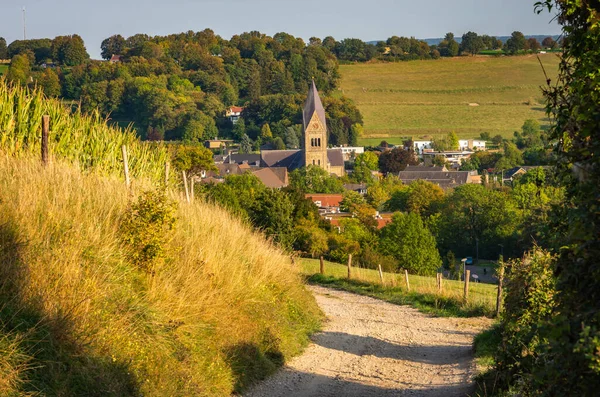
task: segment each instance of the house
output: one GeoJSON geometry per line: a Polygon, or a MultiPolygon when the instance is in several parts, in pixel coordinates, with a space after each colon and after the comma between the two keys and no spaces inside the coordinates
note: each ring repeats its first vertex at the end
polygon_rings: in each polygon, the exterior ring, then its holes
{"type": "MultiPolygon", "coordinates": [[[[279,189],[288,186],[289,180],[287,169],[283,167],[276,167],[272,168],[261,168],[255,171],[251,171],[257,178],[261,180],[266,187],[279,189]]],[[[244,165],[251,169],[247,164],[244,164],[239,166],[241,169],[244,165]]]]}
{"type": "Polygon", "coordinates": [[[449,171],[444,167],[409,166],[403,171],[399,172],[398,176],[406,185],[416,180],[424,180],[436,184],[444,189],[454,188],[466,184],[481,183],[481,178],[476,171],[449,171]]]}
{"type": "Polygon", "coordinates": [[[459,150],[464,151],[486,150],[486,141],[484,140],[479,140],[472,139],[468,140],[459,140],[459,150]]]}
{"type": "MultiPolygon", "coordinates": [[[[328,214],[323,214],[322,218],[330,222],[332,226],[339,228],[341,227],[341,221],[345,219],[352,219],[353,215],[349,213],[332,213],[328,214]]],[[[381,229],[393,221],[392,217],[392,213],[378,213],[374,216],[377,222],[377,229],[381,229]]]]}
{"type": "Polygon", "coordinates": [[[226,147],[230,144],[234,142],[233,140],[223,140],[215,139],[213,140],[208,140],[204,142],[204,146],[209,149],[221,149],[226,147]]]}
{"type": "Polygon", "coordinates": [[[241,114],[244,109],[243,107],[235,106],[231,106],[230,108],[226,110],[226,117],[234,124],[236,124],[241,116],[241,114]]]}
{"type": "Polygon", "coordinates": [[[109,62],[113,64],[122,62],[121,58],[123,57],[120,55],[113,54],[110,59],[109,62]]]}
{"type": "Polygon", "coordinates": [[[502,182],[513,182],[517,178],[525,174],[532,169],[538,168],[547,169],[552,168],[548,166],[518,166],[508,170],[502,171],[502,182]]]}
{"type": "Polygon", "coordinates": [[[367,192],[367,185],[363,183],[361,184],[344,184],[343,187],[347,190],[356,192],[364,196],[367,192]]]}
{"type": "Polygon", "coordinates": [[[440,156],[444,157],[447,162],[454,168],[458,168],[464,161],[469,159],[473,153],[472,151],[435,151],[432,149],[425,149],[422,156],[426,164],[432,164],[433,160],[436,156],[440,156]]]}
{"type": "Polygon", "coordinates": [[[432,143],[432,141],[428,140],[423,140],[419,141],[413,141],[413,148],[416,154],[418,155],[422,154],[425,149],[431,149],[433,148],[432,143]]]}
{"type": "Polygon", "coordinates": [[[365,152],[364,147],[354,147],[340,146],[339,149],[341,149],[344,159],[344,161],[350,161],[354,159],[357,155],[362,154],[365,152]]]}
{"type": "Polygon", "coordinates": [[[225,160],[232,163],[241,164],[246,164],[257,167],[260,166],[261,160],[261,154],[249,154],[231,153],[225,160]]]}
{"type": "Polygon", "coordinates": [[[339,148],[328,148],[327,141],[327,127],[325,111],[321,101],[314,80],[312,82],[303,111],[303,134],[304,142],[303,149],[297,150],[261,150],[261,155],[260,167],[284,167],[291,171],[310,165],[320,167],[329,173],[342,177],[345,173],[344,160],[343,151],[339,148]]]}
{"type": "Polygon", "coordinates": [[[343,194],[305,194],[305,198],[311,200],[320,210],[320,212],[331,213],[339,213],[340,204],[343,199],[343,194]]]}

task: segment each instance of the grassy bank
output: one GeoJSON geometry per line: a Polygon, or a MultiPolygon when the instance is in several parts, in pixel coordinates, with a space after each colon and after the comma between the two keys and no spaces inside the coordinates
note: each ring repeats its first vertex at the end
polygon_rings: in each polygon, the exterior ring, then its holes
{"type": "Polygon", "coordinates": [[[436,279],[432,277],[409,275],[410,292],[406,289],[404,274],[384,273],[384,284],[381,283],[378,271],[370,269],[352,268],[352,280],[347,280],[347,266],[325,261],[325,275],[319,274],[319,260],[311,259],[302,259],[302,270],[310,282],[378,298],[397,304],[411,305],[424,312],[442,316],[458,316],[462,317],[486,315],[490,316],[494,315],[497,286],[487,284],[475,283],[470,283],[469,296],[469,301],[465,304],[463,300],[464,283],[454,280],[443,280],[443,292],[438,293],[436,279]]]}
{"type": "Polygon", "coordinates": [[[130,262],[131,247],[124,245],[120,226],[130,202],[148,187],[138,181],[134,193],[129,193],[121,180],[80,171],[57,161],[47,168],[25,158],[17,159],[0,152],[0,327],[0,395],[73,395],[222,396],[237,391],[272,372],[290,356],[299,353],[308,340],[308,335],[319,327],[320,311],[287,257],[257,234],[222,210],[200,203],[190,205],[177,200],[176,223],[163,244],[164,254],[160,265],[150,271],[139,268],[130,262]]]}
{"type": "MultiPolygon", "coordinates": [[[[544,74],[536,55],[509,57],[463,57],[426,61],[341,65],[340,70],[342,76],[341,89],[345,95],[354,100],[364,117],[365,131],[361,144],[368,145],[385,139],[397,144],[400,137],[406,136],[418,138],[427,135],[445,134],[454,130],[460,137],[469,138],[478,137],[481,131],[511,137],[514,130],[519,130],[526,119],[535,119],[544,124],[546,119],[539,87],[545,83],[544,74]]],[[[540,58],[550,78],[554,79],[557,73],[558,59],[556,54],[539,54],[540,58]]]]}

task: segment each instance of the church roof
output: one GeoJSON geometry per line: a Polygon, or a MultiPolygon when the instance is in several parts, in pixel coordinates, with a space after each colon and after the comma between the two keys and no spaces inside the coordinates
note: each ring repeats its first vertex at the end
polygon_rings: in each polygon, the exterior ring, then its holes
{"type": "Polygon", "coordinates": [[[305,131],[314,113],[316,112],[320,120],[326,128],[326,121],[325,110],[323,106],[317,89],[314,80],[313,80],[310,87],[307,98],[304,108],[303,113],[303,126],[305,131]]]}
{"type": "MultiPolygon", "coordinates": [[[[268,150],[264,151],[261,151],[261,167],[284,167],[291,171],[305,166],[304,154],[302,150],[268,150]]],[[[342,150],[338,148],[339,149],[327,149],[327,153],[328,161],[331,166],[344,166],[344,160],[342,150]]]]}

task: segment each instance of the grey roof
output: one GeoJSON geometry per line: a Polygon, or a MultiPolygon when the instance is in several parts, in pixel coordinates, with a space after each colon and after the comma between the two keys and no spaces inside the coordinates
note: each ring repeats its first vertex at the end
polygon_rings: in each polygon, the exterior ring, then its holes
{"type": "Polygon", "coordinates": [[[282,173],[278,171],[282,169],[285,173],[288,170],[284,168],[275,167],[277,168],[264,168],[251,172],[256,176],[269,188],[280,188],[288,186],[287,174],[282,178],[282,173]]]}
{"type": "Polygon", "coordinates": [[[367,189],[367,185],[363,183],[359,184],[355,184],[349,183],[348,184],[344,184],[343,187],[347,190],[357,191],[361,190],[365,190],[367,189]]]}
{"type": "Polygon", "coordinates": [[[459,186],[468,183],[470,174],[469,171],[410,171],[407,170],[399,172],[398,176],[403,182],[408,183],[417,180],[425,180],[437,184],[443,188],[449,188],[459,186]]]}
{"type": "Polygon", "coordinates": [[[328,160],[331,166],[343,166],[344,164],[344,159],[343,154],[341,149],[329,149],[327,150],[328,160]]]}
{"type": "Polygon", "coordinates": [[[231,162],[239,164],[246,163],[250,164],[254,164],[261,161],[261,154],[230,154],[229,158],[230,158],[231,162]]]}
{"type": "Polygon", "coordinates": [[[447,171],[447,168],[444,166],[429,166],[421,164],[415,166],[411,165],[408,165],[405,170],[406,171],[436,171],[438,172],[447,171]]]}
{"type": "Polygon", "coordinates": [[[310,87],[305,105],[303,111],[303,122],[304,130],[306,130],[309,123],[314,113],[316,112],[320,120],[326,128],[326,121],[325,110],[320,99],[314,80],[313,80],[310,87]]]}
{"type": "MultiPolygon", "coordinates": [[[[261,156],[260,167],[284,167],[291,171],[305,166],[304,152],[301,150],[269,150],[267,151],[262,151],[260,155],[261,156]]],[[[331,166],[344,166],[344,161],[343,154],[341,149],[327,149],[328,161],[331,166]]]]}

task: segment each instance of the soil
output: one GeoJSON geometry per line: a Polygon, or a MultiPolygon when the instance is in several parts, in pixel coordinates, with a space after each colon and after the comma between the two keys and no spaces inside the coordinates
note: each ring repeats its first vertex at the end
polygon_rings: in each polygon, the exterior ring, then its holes
{"type": "Polygon", "coordinates": [[[340,291],[315,286],[310,288],[328,319],[323,331],[315,335],[311,344],[302,355],[293,359],[280,371],[248,392],[245,397],[277,396],[296,397],[323,396],[441,396],[445,397],[470,395],[474,389],[472,379],[476,371],[473,358],[472,343],[475,335],[492,324],[488,318],[440,318],[424,314],[408,306],[399,306],[371,298],[340,291]]]}

